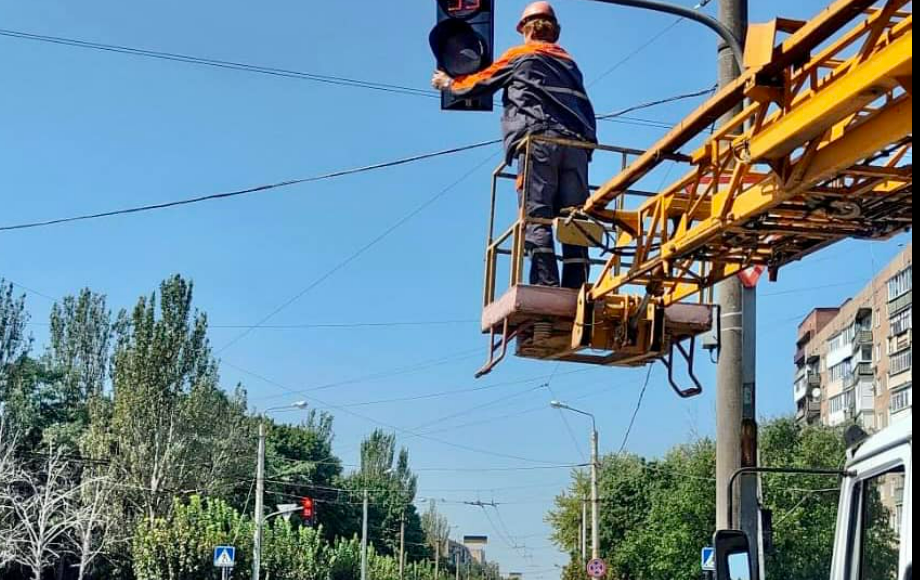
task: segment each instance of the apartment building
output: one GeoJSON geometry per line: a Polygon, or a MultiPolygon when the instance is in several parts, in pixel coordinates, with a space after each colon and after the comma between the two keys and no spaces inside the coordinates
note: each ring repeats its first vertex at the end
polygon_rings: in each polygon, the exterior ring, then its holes
{"type": "Polygon", "coordinates": [[[853,420],[871,431],[882,429],[895,421],[912,420],[912,243],[865,288],[859,294],[838,307],[816,309],[800,324],[795,357],[795,378],[793,391],[798,420],[803,423],[836,426],[853,420]]]}

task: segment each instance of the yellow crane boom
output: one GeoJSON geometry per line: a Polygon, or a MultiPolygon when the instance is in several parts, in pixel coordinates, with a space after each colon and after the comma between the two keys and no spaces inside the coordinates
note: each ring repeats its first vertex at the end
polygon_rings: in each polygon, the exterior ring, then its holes
{"type": "MultiPolygon", "coordinates": [[[[650,149],[641,153],[606,147],[633,158],[616,177],[595,190],[587,203],[556,223],[558,234],[603,249],[605,256],[599,276],[578,293],[561,289],[536,289],[522,285],[524,227],[534,220],[519,212],[517,222],[503,235],[490,234],[482,330],[491,334],[490,359],[481,373],[488,372],[503,356],[510,341],[517,340],[517,355],[533,358],[613,365],[637,365],[662,360],[673,369],[675,349],[692,365],[693,340],[718,319],[710,305],[715,284],[752,266],[766,266],[775,280],[782,267],[846,238],[885,239],[912,227],[912,13],[907,0],[839,0],[810,22],[782,20],[752,26],[745,52],[745,72],[689,116],[650,149]],[[684,165],[684,176],[661,191],[650,194],[634,191],[665,161],[684,165]],[[509,292],[497,299],[495,275],[499,256],[511,256],[509,292]],[[717,121],[729,117],[717,131],[708,133],[717,121]]],[[[674,388],[684,395],[698,393],[698,383],[691,389],[674,388]]],[[[501,167],[492,186],[506,173],[501,167]]]]}

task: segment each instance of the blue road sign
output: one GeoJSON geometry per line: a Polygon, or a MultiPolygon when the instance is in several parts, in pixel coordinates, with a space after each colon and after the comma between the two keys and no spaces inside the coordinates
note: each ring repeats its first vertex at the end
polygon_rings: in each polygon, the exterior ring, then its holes
{"type": "Polygon", "coordinates": [[[702,549],[701,557],[702,567],[703,571],[716,571],[716,566],[715,549],[711,547],[707,547],[702,549]]]}
{"type": "Polygon", "coordinates": [[[235,547],[231,546],[219,546],[214,549],[213,561],[215,568],[231,568],[235,567],[235,547]]]}

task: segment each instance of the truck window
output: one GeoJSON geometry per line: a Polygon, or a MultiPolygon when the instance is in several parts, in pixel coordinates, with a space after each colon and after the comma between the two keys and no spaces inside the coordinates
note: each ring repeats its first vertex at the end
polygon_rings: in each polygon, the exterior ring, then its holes
{"type": "Polygon", "coordinates": [[[893,471],[864,482],[861,486],[861,519],[862,527],[859,545],[858,574],[852,577],[862,580],[899,580],[899,558],[900,552],[902,511],[900,503],[902,501],[904,484],[904,469],[893,471]]]}

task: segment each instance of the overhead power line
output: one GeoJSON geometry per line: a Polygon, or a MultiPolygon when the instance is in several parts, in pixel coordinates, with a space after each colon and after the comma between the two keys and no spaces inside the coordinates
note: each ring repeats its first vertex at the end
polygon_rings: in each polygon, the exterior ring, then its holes
{"type": "MultiPolygon", "coordinates": [[[[346,77],[321,74],[234,61],[223,60],[171,52],[151,50],[119,45],[101,43],[66,37],[36,34],[17,30],[0,29],[0,36],[16,39],[31,41],[145,58],[170,61],[229,70],[273,76],[353,88],[357,88],[432,99],[440,99],[440,93],[432,90],[346,77]]],[[[616,122],[658,128],[671,128],[671,124],[655,120],[636,118],[621,118],[616,122]]]]}
{"type": "Polygon", "coordinates": [[[223,352],[246,337],[262,325],[268,322],[281,312],[339,272],[389,236],[449,193],[493,159],[496,153],[485,158],[457,179],[392,224],[382,232],[327,271],[289,299],[280,305],[256,323],[253,328],[245,330],[221,348],[218,352],[223,352]]]}
{"type": "Polygon", "coordinates": [[[42,35],[7,29],[0,29],[0,36],[71,47],[133,56],[145,58],[171,61],[216,68],[311,81],[319,83],[437,99],[440,95],[435,91],[372,81],[279,68],[225,60],[214,59],[178,53],[143,49],[120,45],[108,44],[58,36],[42,35]]]}
{"type": "Polygon", "coordinates": [[[654,366],[650,365],[648,369],[645,382],[639,396],[638,402],[627,429],[622,443],[619,450],[619,454],[623,454],[628,445],[629,439],[643,405],[645,398],[651,379],[654,366]]]}
{"type": "MultiPolygon", "coordinates": [[[[650,108],[672,103],[696,98],[713,94],[717,87],[711,88],[678,95],[633,106],[614,112],[597,116],[597,120],[607,120],[614,119],[639,110],[650,108]]],[[[674,125],[667,125],[670,128],[674,125]]]]}
{"type": "Polygon", "coordinates": [[[0,232],[32,229],[111,217],[134,214],[239,197],[292,186],[331,180],[343,177],[406,165],[422,161],[482,148],[499,143],[495,140],[492,140],[443,150],[406,157],[386,162],[342,170],[310,177],[294,179],[237,190],[204,195],[185,199],[75,216],[6,226],[0,226],[0,232]]]}
{"type": "MultiPolygon", "coordinates": [[[[8,232],[41,228],[99,219],[143,213],[209,202],[226,200],[294,186],[331,180],[349,176],[407,165],[482,148],[502,143],[501,138],[405,157],[390,161],[358,167],[302,178],[293,179],[236,190],[203,195],[176,200],[93,213],[0,226],[0,232],[8,232]]],[[[631,112],[698,97],[711,93],[710,89],[640,104],[619,111],[599,116],[601,120],[619,119],[631,112]]],[[[656,123],[653,121],[642,120],[647,123],[656,123]]],[[[671,125],[662,124],[666,129],[671,125]]],[[[0,36],[4,32],[0,28],[0,36]]]]}
{"type": "MultiPolygon", "coordinates": [[[[488,456],[519,461],[526,463],[544,466],[557,465],[558,462],[548,461],[488,450],[449,441],[409,429],[404,428],[381,421],[339,405],[335,405],[322,400],[312,395],[303,395],[308,399],[328,409],[339,411],[395,432],[419,438],[457,449],[488,456]]],[[[222,362],[241,372],[259,380],[275,386],[292,394],[297,394],[296,390],[271,379],[238,366],[227,361],[222,362]]]]}

